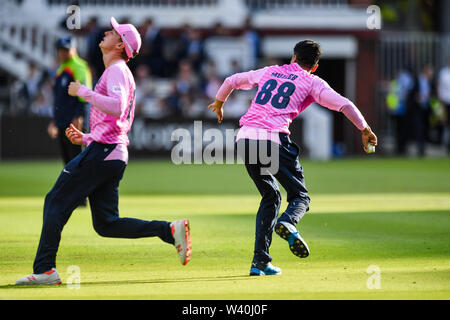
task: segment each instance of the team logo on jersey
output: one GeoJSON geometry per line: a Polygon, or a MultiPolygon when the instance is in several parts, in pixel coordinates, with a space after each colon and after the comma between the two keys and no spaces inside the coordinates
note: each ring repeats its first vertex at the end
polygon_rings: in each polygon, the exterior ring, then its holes
{"type": "Polygon", "coordinates": [[[120,86],[113,86],[112,89],[113,92],[117,93],[121,93],[121,89],[120,86]]]}

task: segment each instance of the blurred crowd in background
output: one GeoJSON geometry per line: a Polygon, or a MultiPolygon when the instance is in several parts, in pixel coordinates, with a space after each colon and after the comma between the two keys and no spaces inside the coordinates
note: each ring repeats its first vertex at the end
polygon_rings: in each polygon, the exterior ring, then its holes
{"type": "Polygon", "coordinates": [[[420,70],[416,70],[412,67],[408,67],[398,73],[398,77],[387,84],[386,105],[391,116],[395,132],[395,150],[398,155],[406,155],[408,143],[413,141],[416,145],[419,156],[424,156],[427,143],[438,145],[447,144],[447,149],[450,153],[450,142],[446,136],[450,127],[449,121],[450,109],[450,55],[446,66],[440,70],[435,70],[434,66],[430,64],[425,64],[420,70]]]}
{"type": "MultiPolygon", "coordinates": [[[[238,40],[247,42],[252,49],[252,67],[257,68],[267,64],[277,64],[282,61],[262,61],[260,38],[257,31],[251,27],[251,22],[248,18],[239,30],[229,31],[218,22],[213,29],[204,30],[196,29],[186,24],[181,30],[162,30],[149,18],[139,28],[143,41],[141,52],[129,65],[135,76],[137,88],[136,97],[136,116],[157,119],[169,117],[195,118],[214,117],[214,113],[208,112],[207,106],[213,100],[218,89],[224,79],[231,74],[244,71],[238,60],[231,61],[228,74],[220,74],[214,60],[205,52],[205,40],[211,37],[234,37],[238,40]]],[[[450,57],[447,66],[438,71],[432,64],[425,64],[422,69],[406,68],[399,73],[397,78],[385,85],[385,104],[392,121],[395,140],[395,154],[406,155],[408,143],[416,144],[419,155],[424,156],[426,143],[441,145],[446,144],[450,153],[449,125],[450,105],[450,57]]],[[[51,118],[53,110],[53,80],[58,66],[55,62],[55,68],[50,70],[40,70],[34,65],[30,63],[28,79],[20,86],[18,97],[24,100],[25,113],[51,118]]],[[[93,75],[94,85],[104,70],[101,52],[98,47],[107,29],[99,25],[96,18],[92,18],[75,36],[85,38],[86,50],[81,56],[88,62],[93,75]]],[[[244,114],[250,104],[252,92],[241,92],[232,95],[225,111],[226,118],[238,118],[244,114]]],[[[127,19],[122,19],[119,23],[128,23],[127,19]]]]}

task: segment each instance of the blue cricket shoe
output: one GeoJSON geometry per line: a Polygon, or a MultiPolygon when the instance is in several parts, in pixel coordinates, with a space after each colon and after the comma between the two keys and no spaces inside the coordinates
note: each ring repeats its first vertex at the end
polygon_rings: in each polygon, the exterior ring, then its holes
{"type": "Polygon", "coordinates": [[[274,275],[281,275],[282,272],[280,268],[273,266],[269,261],[267,264],[261,265],[257,264],[253,262],[250,271],[250,276],[255,276],[274,275]]]}
{"type": "Polygon", "coordinates": [[[281,221],[276,224],[275,228],[275,232],[282,238],[288,241],[291,252],[295,255],[301,258],[305,258],[309,256],[310,252],[308,247],[304,239],[300,236],[298,231],[295,226],[287,222],[281,221]]]}

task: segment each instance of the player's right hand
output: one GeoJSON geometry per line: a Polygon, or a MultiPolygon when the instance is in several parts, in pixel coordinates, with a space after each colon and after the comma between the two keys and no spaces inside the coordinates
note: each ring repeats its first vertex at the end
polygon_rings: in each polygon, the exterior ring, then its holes
{"type": "Polygon", "coordinates": [[[377,136],[374,134],[369,126],[368,126],[363,130],[362,131],[362,141],[365,152],[368,153],[370,152],[368,147],[368,143],[369,144],[376,147],[377,145],[377,136]]]}
{"type": "Polygon", "coordinates": [[[66,129],[65,133],[67,138],[71,141],[72,144],[78,145],[82,145],[83,141],[83,133],[76,128],[73,124],[70,124],[70,127],[66,129]]]}
{"type": "Polygon", "coordinates": [[[208,110],[209,109],[215,112],[216,112],[218,121],[218,123],[221,123],[223,119],[223,106],[224,102],[217,100],[212,104],[208,106],[208,110]]]}
{"type": "Polygon", "coordinates": [[[81,85],[80,81],[78,80],[75,82],[71,82],[69,85],[68,89],[68,93],[69,95],[74,97],[77,96],[78,90],[80,89],[81,85]]]}

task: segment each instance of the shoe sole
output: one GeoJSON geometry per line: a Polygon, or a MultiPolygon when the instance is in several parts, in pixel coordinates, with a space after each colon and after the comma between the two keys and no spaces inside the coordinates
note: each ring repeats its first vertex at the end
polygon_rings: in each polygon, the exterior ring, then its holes
{"type": "MultiPolygon", "coordinates": [[[[299,258],[304,258],[308,257],[310,253],[308,248],[306,244],[303,239],[299,236],[301,238],[295,238],[294,243],[289,245],[289,247],[292,253],[296,256],[301,257],[299,258]]],[[[275,228],[275,232],[283,239],[287,241],[288,241],[289,236],[293,234],[282,224],[278,223],[275,228]]]]}
{"type": "Polygon", "coordinates": [[[185,265],[190,261],[191,255],[191,245],[190,228],[190,224],[188,219],[184,220],[185,233],[186,237],[186,257],[184,262],[183,265],[185,265]]]}

